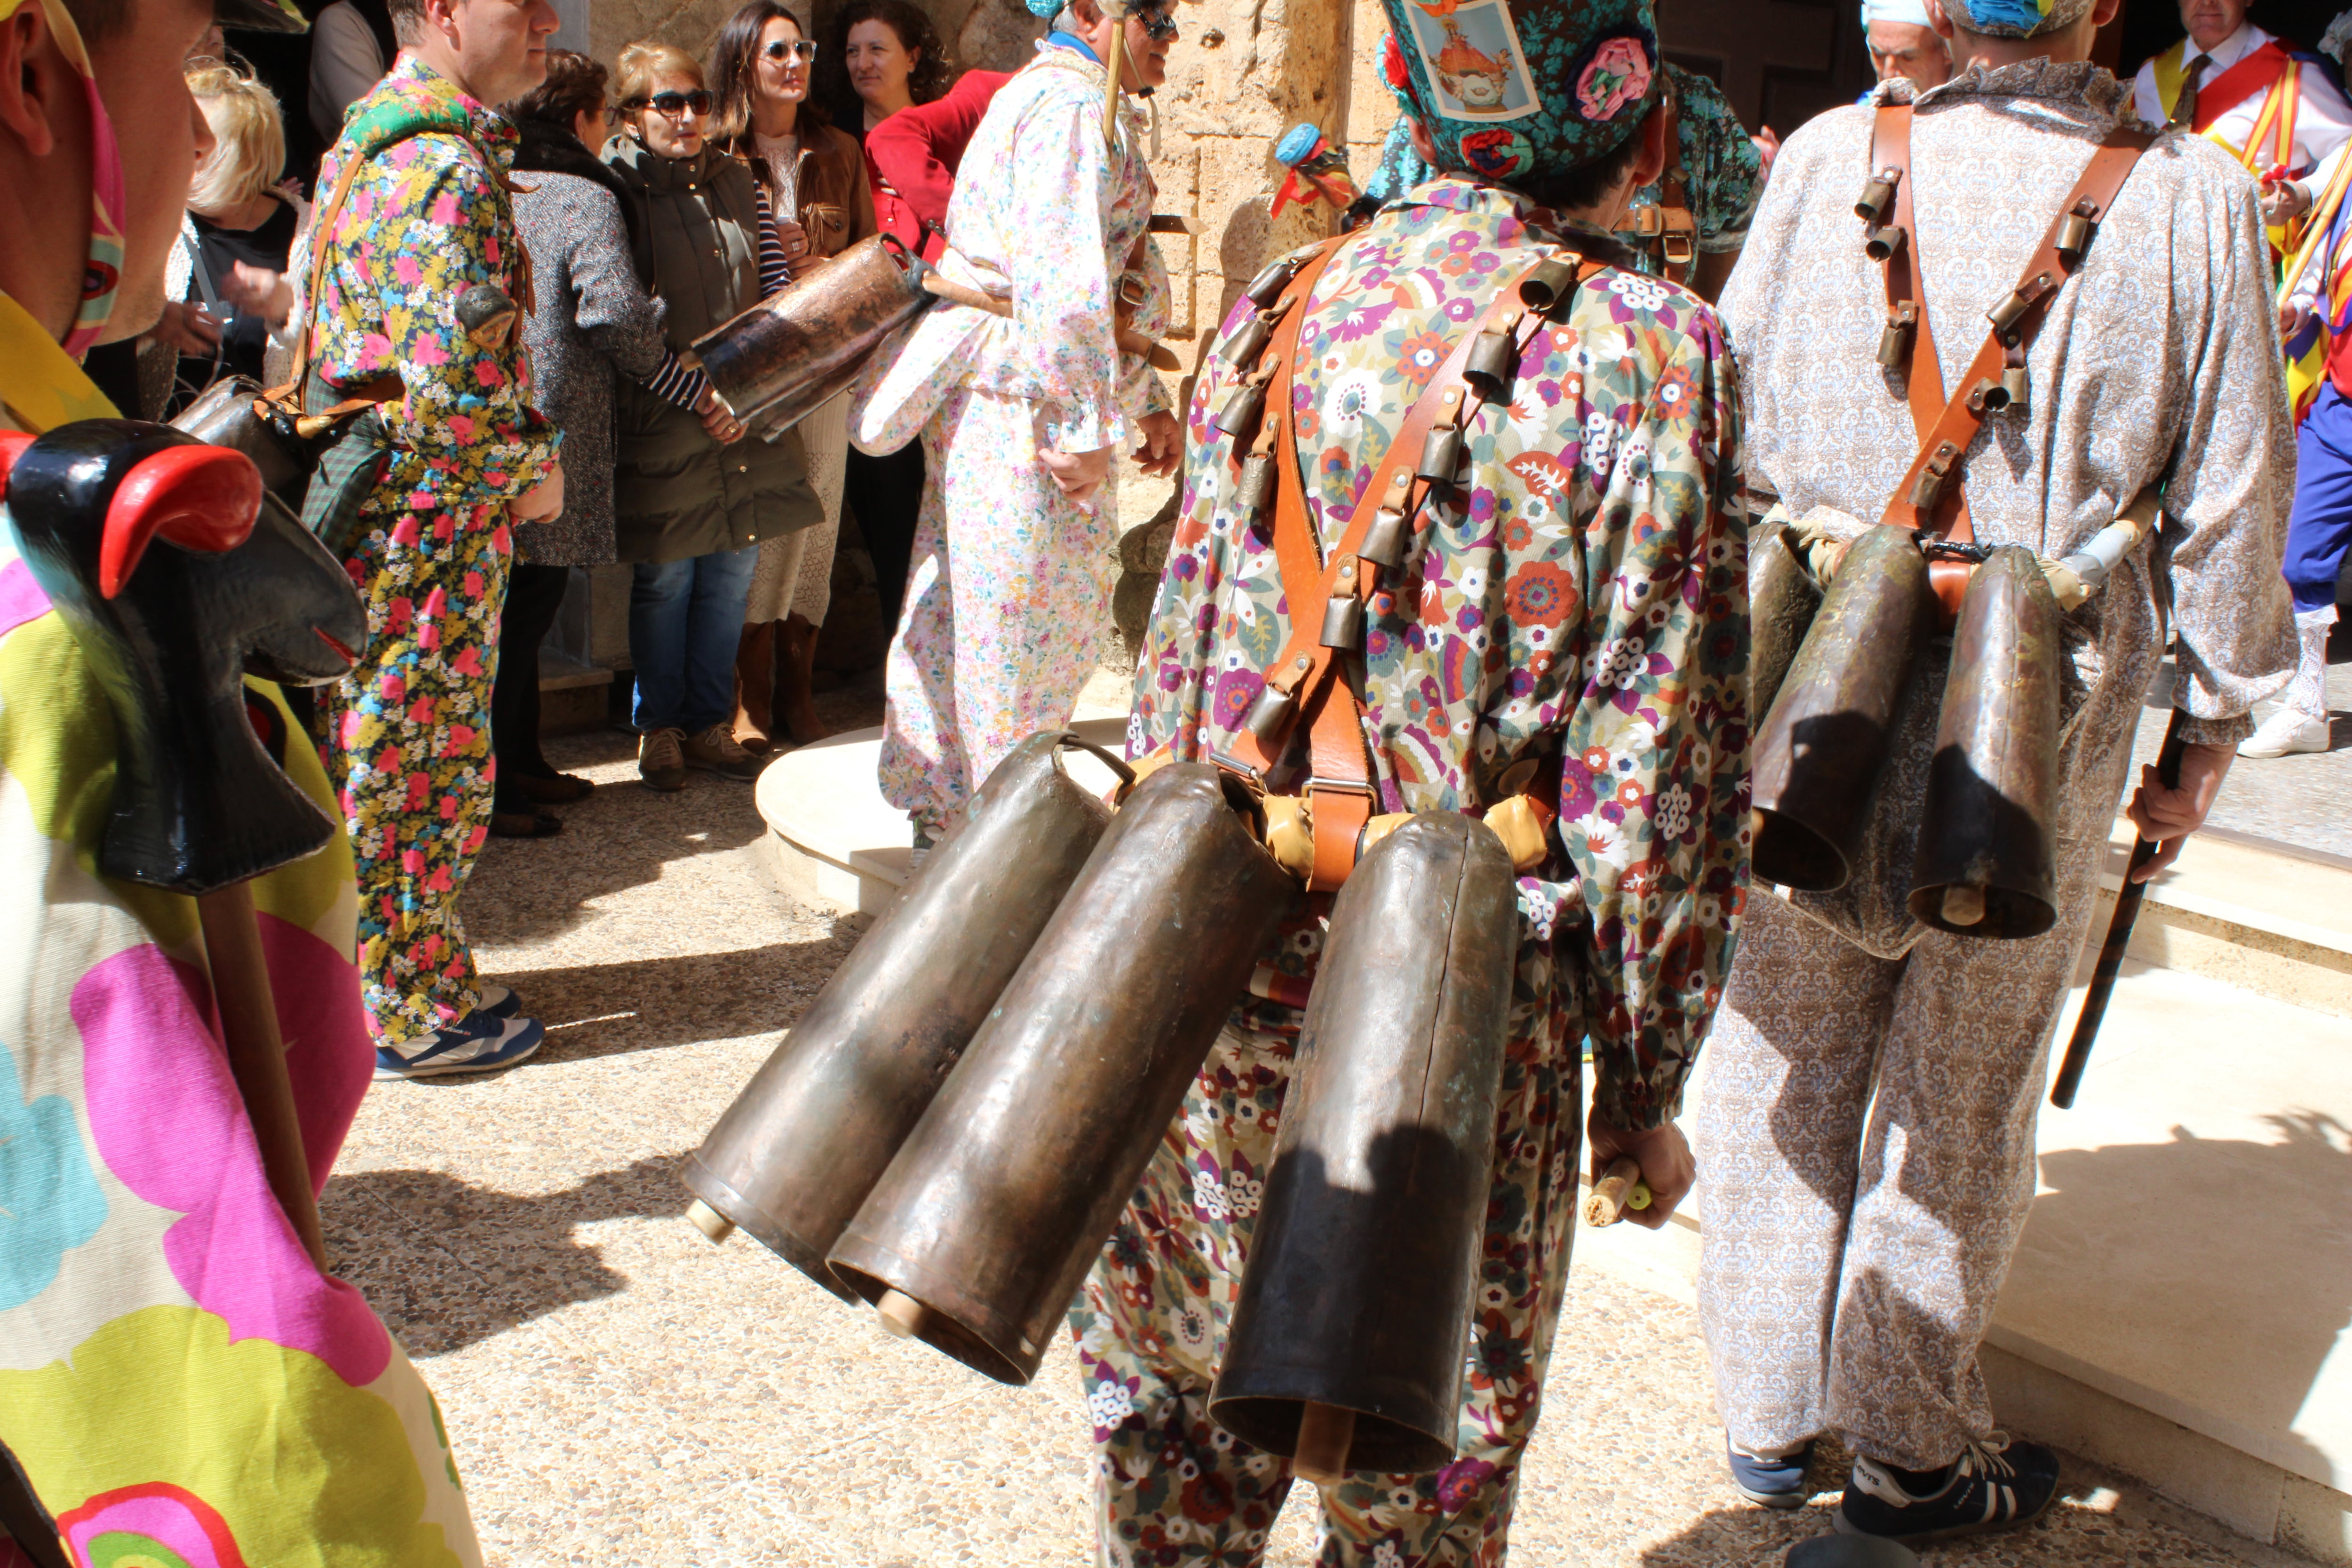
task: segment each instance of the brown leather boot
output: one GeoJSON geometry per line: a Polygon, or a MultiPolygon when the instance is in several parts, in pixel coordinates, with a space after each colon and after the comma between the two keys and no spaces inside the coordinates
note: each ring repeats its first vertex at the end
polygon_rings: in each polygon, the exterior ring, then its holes
{"type": "Polygon", "coordinates": [[[811,686],[818,639],[818,627],[796,614],[782,622],[782,631],[777,640],[776,681],[772,703],[774,717],[782,720],[794,743],[804,745],[828,737],[832,732],[815,714],[811,686]]]}
{"type": "Polygon", "coordinates": [[[742,628],[736,664],[736,702],[731,731],[736,743],[757,756],[773,749],[774,717],[772,713],[778,622],[749,624],[742,628]]]}

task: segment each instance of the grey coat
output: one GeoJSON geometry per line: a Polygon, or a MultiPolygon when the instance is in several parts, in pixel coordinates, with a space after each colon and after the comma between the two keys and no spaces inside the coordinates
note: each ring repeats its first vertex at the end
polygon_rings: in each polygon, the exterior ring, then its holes
{"type": "Polygon", "coordinates": [[[544,565],[592,565],[614,562],[615,372],[635,378],[653,374],[663,359],[665,306],[648,296],[636,274],[619,200],[604,184],[569,174],[522,170],[518,164],[517,184],[537,187],[513,196],[517,226],[531,258],[537,308],[524,326],[536,406],[562,429],[565,507],[555,520],[515,526],[517,559],[544,565]]]}

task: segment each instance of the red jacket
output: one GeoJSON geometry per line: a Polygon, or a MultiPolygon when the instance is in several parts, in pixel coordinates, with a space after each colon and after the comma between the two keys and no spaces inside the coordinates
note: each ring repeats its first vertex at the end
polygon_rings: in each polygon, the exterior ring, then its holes
{"type": "Polygon", "coordinates": [[[966,72],[946,96],[930,103],[910,107],[891,115],[866,133],[865,154],[878,227],[935,261],[943,247],[936,235],[925,236],[923,224],[943,229],[960,161],[995,93],[1011,74],[974,69],[966,72]]]}

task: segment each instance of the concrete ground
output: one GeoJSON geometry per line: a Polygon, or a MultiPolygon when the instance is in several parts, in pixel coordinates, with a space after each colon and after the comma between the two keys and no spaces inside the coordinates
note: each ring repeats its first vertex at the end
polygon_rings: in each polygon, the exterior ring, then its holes
{"type": "MultiPolygon", "coordinates": [[[[2237,759],[2208,818],[2213,826],[2336,857],[2352,857],[2352,617],[2337,625],[2331,638],[2327,689],[2332,743],[2329,752],[2264,760],[2237,759]]],[[[2161,743],[2170,684],[2168,662],[2152,689],[2153,707],[2140,727],[2136,752],[2140,762],[2154,763],[2161,743]]],[[[2254,710],[2258,718],[2267,717],[2279,704],[2263,701],[2254,710]]]]}
{"type": "MultiPolygon", "coordinates": [[[[1031,1389],[1003,1389],[916,1344],[889,1338],[742,1236],[715,1249],[685,1222],[679,1164],[856,939],[846,923],[784,900],[767,871],[751,788],[698,775],[677,796],[635,788],[627,738],[606,732],[553,742],[550,754],[610,787],[567,813],[568,831],[546,842],[494,841],[467,893],[467,917],[485,971],[518,989],[551,1035],[538,1058],[500,1077],[376,1086],[353,1131],[324,1202],[332,1257],[409,1347],[443,1405],[489,1563],[507,1565],[742,1563],[893,1568],[1089,1562],[1087,1428],[1066,1348],[1058,1348],[1031,1389]]],[[[1826,1529],[1843,1461],[1824,1458],[1814,1506],[1790,1519],[1741,1506],[1721,1478],[1706,1358],[1691,1311],[1590,1264],[1574,1274],[1545,1414],[1522,1486],[1514,1562],[1668,1568],[1775,1563],[1790,1542],[1826,1529]]],[[[2053,1515],[2028,1531],[1928,1552],[1935,1564],[2284,1564],[2292,1560],[2080,1464],[2053,1515]]],[[[1311,1560],[1311,1496],[1300,1489],[1277,1530],[1268,1561],[1291,1568],[1311,1560]]],[[[834,723],[873,722],[871,690],[824,699],[834,723]]]]}

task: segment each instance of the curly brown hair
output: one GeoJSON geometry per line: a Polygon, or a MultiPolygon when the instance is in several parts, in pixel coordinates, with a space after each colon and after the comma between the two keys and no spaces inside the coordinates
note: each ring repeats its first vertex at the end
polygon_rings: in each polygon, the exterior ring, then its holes
{"type": "Polygon", "coordinates": [[[501,113],[511,121],[530,119],[549,121],[569,130],[577,115],[604,108],[608,74],[604,66],[575,51],[551,48],[546,52],[547,73],[542,82],[521,97],[502,107],[501,113]]]}
{"type": "Polygon", "coordinates": [[[817,59],[812,98],[822,102],[836,124],[854,130],[863,125],[864,105],[850,80],[845,63],[848,33],[859,24],[874,20],[888,27],[907,52],[917,57],[907,84],[914,104],[931,103],[950,90],[956,72],[931,17],[909,0],[850,0],[836,14],[817,59]]]}

